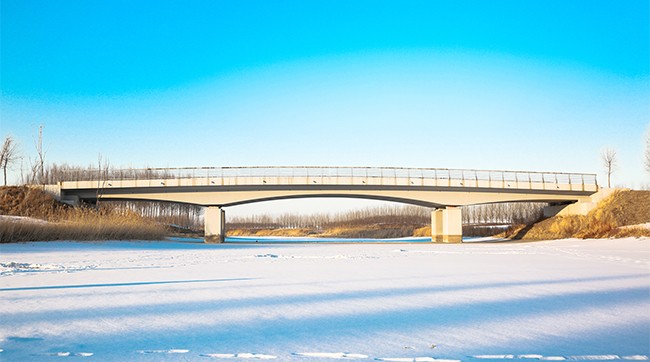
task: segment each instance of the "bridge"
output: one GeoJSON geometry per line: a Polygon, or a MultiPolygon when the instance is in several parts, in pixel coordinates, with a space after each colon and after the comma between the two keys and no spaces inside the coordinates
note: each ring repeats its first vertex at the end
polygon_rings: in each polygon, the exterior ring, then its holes
{"type": "Polygon", "coordinates": [[[339,197],[384,200],[416,205],[432,208],[432,242],[460,242],[462,238],[462,222],[460,206],[504,202],[545,202],[563,204],[588,201],[590,196],[599,190],[595,174],[544,172],[423,168],[323,167],[203,167],[199,168],[157,168],[99,171],[91,175],[75,171],[66,172],[58,186],[62,199],[75,203],[80,201],[95,202],[100,199],[111,200],[140,200],[176,202],[205,206],[205,242],[223,242],[225,238],[225,207],[271,200],[316,197],[339,197]]]}

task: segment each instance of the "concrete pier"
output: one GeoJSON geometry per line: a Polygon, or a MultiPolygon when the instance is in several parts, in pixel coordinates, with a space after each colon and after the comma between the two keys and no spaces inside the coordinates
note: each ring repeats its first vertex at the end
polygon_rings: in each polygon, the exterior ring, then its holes
{"type": "Polygon", "coordinates": [[[204,217],[205,231],[205,243],[223,243],[225,240],[225,210],[219,207],[215,206],[208,206],[205,211],[204,217]]]}
{"type": "Polygon", "coordinates": [[[431,218],[432,242],[453,243],[458,243],[462,242],[462,215],[460,207],[455,207],[447,206],[449,207],[434,210],[432,211],[431,218]]]}

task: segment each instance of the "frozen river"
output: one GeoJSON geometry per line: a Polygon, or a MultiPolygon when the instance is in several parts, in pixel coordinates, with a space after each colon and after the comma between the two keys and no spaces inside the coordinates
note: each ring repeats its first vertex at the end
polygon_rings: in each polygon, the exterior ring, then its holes
{"type": "Polygon", "coordinates": [[[465,361],[512,360],[648,360],[650,345],[650,239],[623,239],[615,240],[565,240],[530,243],[480,243],[445,245],[420,242],[404,244],[376,243],[282,243],[237,243],[210,245],[184,240],[149,242],[53,242],[0,245],[0,361],[58,360],[67,358],[109,361],[158,361],[275,359],[281,361],[323,361],[339,359],[399,361],[461,360],[465,361]]]}

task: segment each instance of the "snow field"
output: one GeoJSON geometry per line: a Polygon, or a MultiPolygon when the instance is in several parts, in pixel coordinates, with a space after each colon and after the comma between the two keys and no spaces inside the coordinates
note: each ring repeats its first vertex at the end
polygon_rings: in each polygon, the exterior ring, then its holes
{"type": "Polygon", "coordinates": [[[0,360],[37,360],[58,357],[89,357],[100,360],[170,361],[224,359],[265,359],[307,361],[342,360],[417,361],[560,360],[578,361],[603,360],[648,360],[650,341],[650,239],[621,239],[617,240],[566,240],[532,243],[489,243],[450,245],[424,244],[239,244],[207,245],[185,241],[80,243],[60,242],[0,245],[0,360]]]}

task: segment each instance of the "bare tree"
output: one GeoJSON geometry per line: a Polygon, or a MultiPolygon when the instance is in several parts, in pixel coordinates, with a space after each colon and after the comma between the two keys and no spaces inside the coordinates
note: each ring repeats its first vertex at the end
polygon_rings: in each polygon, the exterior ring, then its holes
{"type": "Polygon", "coordinates": [[[1,149],[0,150],[0,166],[3,170],[4,180],[4,185],[7,186],[7,169],[9,165],[16,161],[18,157],[17,152],[17,144],[11,135],[6,136],[1,149]]]}
{"type": "Polygon", "coordinates": [[[647,133],[646,131],[645,138],[645,159],[644,161],[645,169],[649,174],[650,172],[650,128],[647,133]]]}
{"type": "Polygon", "coordinates": [[[45,155],[43,150],[42,141],[42,136],[43,126],[42,124],[39,126],[38,141],[36,144],[37,153],[38,157],[37,161],[38,167],[39,172],[40,170],[40,183],[41,183],[45,184],[44,167],[44,157],[45,155]]]}
{"type": "Polygon", "coordinates": [[[108,160],[103,160],[101,153],[98,153],[98,162],[97,177],[98,183],[97,198],[97,202],[99,202],[103,194],[103,189],[105,188],[107,181],[109,177],[109,171],[110,165],[108,160]]]}
{"type": "Polygon", "coordinates": [[[607,177],[607,187],[611,189],[611,176],[615,170],[617,166],[617,154],[615,150],[610,148],[605,148],[601,155],[602,161],[606,171],[607,177]]]}

